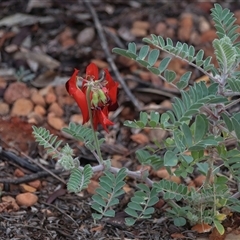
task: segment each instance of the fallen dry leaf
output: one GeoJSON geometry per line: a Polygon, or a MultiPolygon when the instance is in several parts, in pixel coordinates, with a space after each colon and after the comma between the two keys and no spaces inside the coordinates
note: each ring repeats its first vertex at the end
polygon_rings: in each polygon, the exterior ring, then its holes
{"type": "Polygon", "coordinates": [[[130,138],[135,142],[139,144],[145,144],[149,143],[149,139],[147,135],[146,137],[146,135],[142,133],[137,133],[139,134],[135,134],[131,135],[131,136],[130,138]]]}
{"type": "Polygon", "coordinates": [[[96,193],[95,190],[100,186],[98,181],[92,180],[91,180],[87,188],[87,192],[92,195],[96,193]]]}
{"type": "Polygon", "coordinates": [[[27,192],[36,192],[36,188],[30,186],[24,183],[19,185],[21,192],[25,193],[24,192],[26,193],[27,192]]]}
{"type": "Polygon", "coordinates": [[[185,237],[183,234],[179,233],[175,233],[171,234],[171,237],[175,239],[184,239],[185,237]]]}
{"type": "Polygon", "coordinates": [[[41,181],[37,179],[36,180],[29,182],[28,181],[28,185],[39,190],[41,187],[41,181]]]}
{"type": "Polygon", "coordinates": [[[212,228],[213,227],[209,225],[204,223],[199,223],[201,224],[197,224],[192,227],[191,230],[195,231],[199,233],[203,233],[210,232],[212,228]]]}
{"type": "Polygon", "coordinates": [[[23,171],[17,168],[16,170],[15,168],[14,175],[14,176],[20,178],[18,177],[23,177],[25,174],[23,171]]]}
{"type": "Polygon", "coordinates": [[[90,230],[92,232],[101,231],[104,227],[104,225],[100,225],[96,227],[95,227],[90,230]]]}

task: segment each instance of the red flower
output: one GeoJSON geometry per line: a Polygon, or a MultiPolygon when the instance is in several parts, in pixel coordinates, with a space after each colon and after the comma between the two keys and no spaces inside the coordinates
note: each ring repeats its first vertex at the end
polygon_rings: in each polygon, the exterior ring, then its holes
{"type": "Polygon", "coordinates": [[[113,80],[110,75],[107,69],[104,70],[105,74],[105,79],[99,79],[99,72],[97,67],[93,62],[87,66],[86,73],[86,77],[83,81],[81,89],[77,88],[77,75],[79,71],[76,68],[73,74],[66,84],[66,88],[69,94],[74,98],[78,105],[81,110],[83,117],[83,124],[87,122],[89,119],[88,107],[87,103],[86,94],[88,87],[91,87],[90,99],[91,101],[91,108],[93,119],[93,126],[96,131],[98,124],[101,124],[106,131],[108,131],[107,128],[108,125],[114,125],[108,118],[108,114],[110,110],[112,111],[116,110],[117,106],[117,93],[118,83],[113,80]]]}

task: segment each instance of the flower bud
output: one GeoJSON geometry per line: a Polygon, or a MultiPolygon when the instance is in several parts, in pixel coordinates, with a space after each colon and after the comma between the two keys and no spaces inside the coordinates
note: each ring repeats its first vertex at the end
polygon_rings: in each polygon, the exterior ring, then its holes
{"type": "Polygon", "coordinates": [[[97,107],[99,102],[99,97],[98,92],[94,92],[92,93],[92,97],[91,104],[95,107],[97,107]]]}
{"type": "Polygon", "coordinates": [[[107,102],[107,98],[103,90],[99,89],[98,92],[98,94],[100,101],[104,104],[108,103],[107,102]]]}

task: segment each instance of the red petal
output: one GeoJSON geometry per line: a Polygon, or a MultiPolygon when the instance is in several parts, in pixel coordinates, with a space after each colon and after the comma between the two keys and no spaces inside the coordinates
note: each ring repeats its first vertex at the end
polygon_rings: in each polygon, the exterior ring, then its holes
{"type": "Polygon", "coordinates": [[[99,76],[98,66],[97,68],[96,64],[92,63],[91,63],[87,66],[86,71],[86,75],[89,76],[94,76],[94,80],[98,80],[99,76]]]}
{"type": "Polygon", "coordinates": [[[73,96],[73,97],[77,103],[79,107],[81,110],[81,111],[83,118],[83,124],[87,122],[89,119],[88,107],[87,103],[86,96],[80,89],[77,89],[77,90],[73,96]]]}
{"type": "Polygon", "coordinates": [[[66,83],[65,85],[67,90],[69,94],[69,95],[73,96],[73,95],[77,88],[76,81],[77,83],[77,75],[79,71],[78,69],[74,69],[74,72],[71,77],[66,83]]]}
{"type": "Polygon", "coordinates": [[[106,106],[105,108],[101,110],[99,109],[94,109],[93,112],[93,123],[95,131],[97,129],[97,125],[100,124],[102,125],[106,132],[108,132],[107,126],[110,125],[114,125],[114,123],[109,120],[108,117],[108,110],[106,106]]]}
{"type": "Polygon", "coordinates": [[[108,83],[106,87],[107,87],[109,91],[108,94],[111,100],[112,104],[116,103],[117,99],[117,94],[118,86],[119,84],[113,80],[107,69],[105,69],[106,79],[108,83]]]}
{"type": "Polygon", "coordinates": [[[71,95],[77,103],[79,107],[81,110],[83,117],[83,124],[89,120],[89,116],[88,111],[87,102],[85,94],[77,87],[77,75],[79,71],[80,70],[74,69],[74,72],[70,79],[68,80],[66,84],[66,88],[70,96],[71,95]]]}

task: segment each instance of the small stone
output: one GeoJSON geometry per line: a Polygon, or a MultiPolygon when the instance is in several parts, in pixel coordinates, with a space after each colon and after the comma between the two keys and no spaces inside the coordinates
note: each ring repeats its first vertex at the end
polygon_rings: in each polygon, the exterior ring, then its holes
{"type": "Polygon", "coordinates": [[[161,36],[164,37],[166,32],[167,27],[165,23],[164,22],[161,22],[157,23],[157,24],[155,28],[155,32],[156,34],[161,36]]]}
{"type": "Polygon", "coordinates": [[[200,175],[193,180],[195,184],[197,187],[201,187],[204,183],[206,179],[206,176],[202,175],[200,175]]]}
{"type": "Polygon", "coordinates": [[[83,120],[83,116],[80,114],[75,114],[70,117],[70,122],[79,123],[77,124],[82,124],[83,120]]]}
{"type": "Polygon", "coordinates": [[[69,95],[65,96],[63,96],[59,98],[58,99],[58,104],[62,107],[64,107],[66,105],[73,105],[77,103],[75,102],[74,98],[69,95]]]}
{"type": "Polygon", "coordinates": [[[148,30],[150,26],[149,22],[147,21],[135,21],[133,24],[133,28],[138,28],[148,30]]]}
{"type": "Polygon", "coordinates": [[[9,112],[9,105],[8,104],[4,102],[0,102],[0,116],[4,116],[8,114],[9,112]]]}
{"type": "Polygon", "coordinates": [[[58,98],[62,97],[63,96],[68,96],[68,93],[66,89],[65,85],[57,85],[55,88],[55,92],[58,98]]]}
{"type": "Polygon", "coordinates": [[[45,97],[45,100],[47,104],[50,104],[56,102],[57,98],[55,93],[51,92],[48,92],[45,97]]]}
{"type": "Polygon", "coordinates": [[[161,103],[161,107],[164,108],[168,109],[166,110],[172,109],[172,102],[169,100],[165,100],[161,103]]]}
{"type": "Polygon", "coordinates": [[[157,170],[156,174],[159,178],[163,179],[167,179],[171,176],[170,175],[166,169],[164,168],[160,168],[162,169],[157,170]]]}
{"type": "Polygon", "coordinates": [[[40,96],[41,94],[44,98],[49,92],[52,92],[53,94],[54,91],[52,86],[48,86],[46,87],[45,87],[39,90],[40,96]]]}
{"type": "Polygon", "coordinates": [[[49,114],[47,120],[49,125],[55,129],[57,130],[61,130],[65,124],[63,120],[61,118],[53,116],[55,115],[53,114],[49,114]]]}
{"type": "Polygon", "coordinates": [[[27,116],[33,109],[33,103],[29,100],[24,98],[20,98],[15,101],[11,111],[11,115],[14,116],[27,116]]]}
{"type": "Polygon", "coordinates": [[[39,190],[41,187],[41,181],[39,180],[33,180],[35,181],[28,182],[28,185],[34,188],[39,190]]]}
{"type": "Polygon", "coordinates": [[[38,197],[34,194],[29,192],[25,193],[18,194],[16,197],[16,201],[18,205],[19,204],[21,206],[25,206],[29,207],[33,205],[38,201],[38,197]]]}
{"type": "Polygon", "coordinates": [[[234,10],[234,16],[236,17],[236,21],[235,24],[240,25],[240,10],[236,10],[235,12],[234,10]]]}
{"type": "Polygon", "coordinates": [[[147,34],[147,30],[146,29],[138,28],[132,28],[131,30],[131,34],[135,36],[136,37],[145,37],[147,34]]]}
{"type": "Polygon", "coordinates": [[[202,34],[204,32],[210,30],[211,27],[208,21],[203,17],[199,17],[199,29],[202,34]]]}
{"type": "Polygon", "coordinates": [[[21,192],[25,193],[28,192],[36,192],[36,188],[34,188],[24,183],[19,185],[21,192]]]}
{"type": "Polygon", "coordinates": [[[20,178],[18,177],[23,177],[25,174],[23,171],[17,168],[17,170],[16,168],[13,175],[15,175],[13,176],[20,178]]]}
{"type": "Polygon", "coordinates": [[[40,105],[36,105],[34,108],[34,112],[39,115],[42,116],[44,116],[46,113],[46,111],[44,107],[40,105]]]}
{"type": "Polygon", "coordinates": [[[35,92],[31,94],[31,98],[32,102],[36,105],[39,105],[44,107],[46,104],[46,103],[43,96],[37,91],[38,92],[35,92]]]}
{"type": "Polygon", "coordinates": [[[87,27],[84,29],[78,34],[77,39],[77,43],[80,45],[84,45],[88,44],[93,41],[93,40],[95,36],[95,31],[93,27],[87,27]]]}
{"type": "Polygon", "coordinates": [[[17,99],[24,98],[29,98],[30,96],[30,91],[26,85],[27,84],[25,84],[21,82],[15,82],[11,84],[10,84],[6,90],[4,94],[4,99],[6,103],[10,104],[14,103],[17,99]]]}
{"type": "Polygon", "coordinates": [[[191,34],[191,33],[193,29],[193,18],[192,14],[188,13],[183,13],[185,14],[182,14],[179,25],[180,25],[179,29],[178,30],[178,36],[179,40],[184,41],[189,41],[191,34]]]}
{"type": "Polygon", "coordinates": [[[7,207],[7,211],[10,212],[13,210],[14,211],[18,211],[19,209],[19,208],[18,204],[17,204],[15,199],[13,197],[9,196],[4,196],[1,198],[2,202],[3,203],[7,204],[6,207],[7,207]]]}
{"type": "Polygon", "coordinates": [[[174,28],[176,28],[178,24],[178,19],[174,18],[169,17],[171,18],[166,18],[165,23],[166,21],[167,26],[174,28]]]}
{"type": "Polygon", "coordinates": [[[142,80],[146,81],[150,81],[151,77],[151,73],[148,71],[143,71],[145,70],[139,72],[139,76],[142,80]]]}
{"type": "Polygon", "coordinates": [[[0,77],[0,89],[5,89],[7,86],[7,82],[4,78],[0,77]]]}
{"type": "Polygon", "coordinates": [[[31,112],[28,116],[28,123],[36,125],[40,125],[43,121],[43,117],[40,115],[34,112],[31,112]]]}
{"type": "Polygon", "coordinates": [[[165,205],[165,201],[163,199],[159,199],[159,200],[154,206],[155,208],[160,209],[165,205]]]}
{"type": "Polygon", "coordinates": [[[204,32],[201,36],[201,43],[204,43],[211,42],[218,37],[217,36],[217,35],[215,30],[211,29],[208,29],[210,30],[204,32]]]}
{"type": "Polygon", "coordinates": [[[54,113],[56,117],[62,117],[64,113],[63,109],[61,108],[57,102],[55,102],[51,104],[48,110],[50,112],[54,113]]]}
{"type": "Polygon", "coordinates": [[[144,144],[149,143],[149,139],[148,136],[142,133],[137,133],[139,134],[133,134],[130,138],[135,142],[139,144],[144,144]]]}
{"type": "Polygon", "coordinates": [[[169,181],[174,182],[178,184],[180,184],[182,182],[180,177],[176,176],[169,176],[171,177],[167,178],[169,181]]]}

